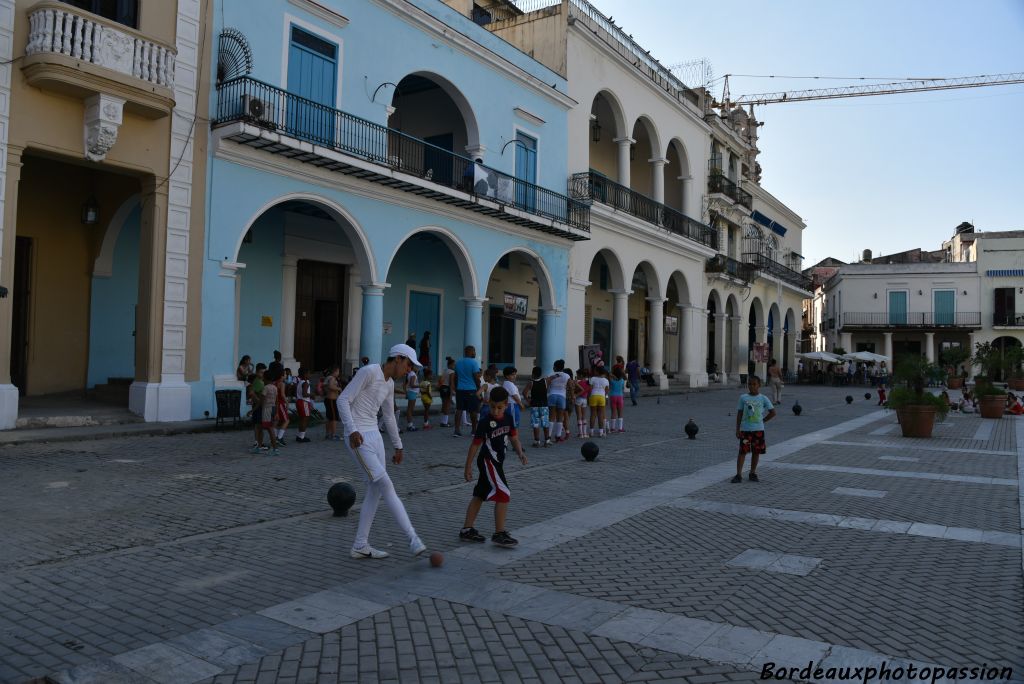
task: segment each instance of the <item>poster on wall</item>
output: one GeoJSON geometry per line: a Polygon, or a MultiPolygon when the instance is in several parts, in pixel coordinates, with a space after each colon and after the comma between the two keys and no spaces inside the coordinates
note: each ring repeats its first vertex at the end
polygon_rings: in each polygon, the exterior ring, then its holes
{"type": "Polygon", "coordinates": [[[536,324],[524,322],[521,327],[520,339],[521,343],[520,356],[528,358],[534,358],[537,354],[537,328],[536,324]]]}
{"type": "Polygon", "coordinates": [[[751,360],[757,363],[767,363],[770,359],[769,345],[765,342],[758,342],[753,344],[751,351],[751,360]]]}
{"type": "Polygon", "coordinates": [[[528,297],[520,294],[512,293],[506,291],[504,294],[504,310],[503,317],[519,320],[525,319],[528,311],[528,297]]]}
{"type": "Polygon", "coordinates": [[[678,317],[674,316],[665,316],[664,323],[664,330],[665,334],[674,335],[678,335],[678,317]]]}

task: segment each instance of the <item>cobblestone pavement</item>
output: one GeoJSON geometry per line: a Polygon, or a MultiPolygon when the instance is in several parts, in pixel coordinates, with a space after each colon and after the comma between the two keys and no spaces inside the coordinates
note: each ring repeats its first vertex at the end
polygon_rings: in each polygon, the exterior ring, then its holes
{"type": "MultiPolygon", "coordinates": [[[[598,441],[603,451],[595,464],[579,459],[579,440],[529,452],[530,465],[507,468],[514,493],[509,522],[522,547],[504,554],[487,545],[458,548],[456,537],[471,487],[460,478],[468,442],[440,429],[405,435],[408,461],[391,472],[421,537],[449,556],[441,571],[412,562],[386,511],[379,512],[371,541],[393,557],[373,564],[347,558],[357,516],[332,519],[323,499],[331,482],[350,481],[362,492],[357,470],[337,443],[290,444],[278,458],[248,455],[249,435],[231,432],[5,446],[0,458],[6,478],[0,503],[0,682],[18,682],[48,674],[63,682],[328,681],[728,681],[755,678],[764,662],[863,664],[885,658],[947,665],[1002,664],[1024,669],[1019,452],[1024,450],[1024,423],[952,417],[932,440],[903,440],[891,432],[894,418],[867,401],[846,405],[843,388],[798,387],[803,416],[792,416],[790,395],[769,429],[769,455],[761,466],[762,483],[728,484],[733,466],[735,388],[644,400],[639,411],[627,408],[627,432],[598,441]],[[681,427],[691,415],[702,428],[696,441],[682,437],[681,427]]],[[[485,508],[477,527],[488,534],[493,525],[485,508]]]]}

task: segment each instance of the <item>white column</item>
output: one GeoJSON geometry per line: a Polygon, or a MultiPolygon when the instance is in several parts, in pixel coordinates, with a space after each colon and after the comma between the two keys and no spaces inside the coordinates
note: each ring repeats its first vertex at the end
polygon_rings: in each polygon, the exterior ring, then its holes
{"type": "MultiPolygon", "coordinates": [[[[614,296],[613,309],[613,348],[611,352],[612,357],[620,354],[627,362],[632,359],[628,359],[628,301],[631,291],[621,290],[612,290],[608,292],[614,296]]],[[[637,361],[643,362],[642,358],[637,361]]]]}
{"type": "MultiPolygon", "coordinates": [[[[360,366],[360,349],[363,295],[361,286],[362,276],[357,266],[349,266],[347,270],[346,306],[345,343],[343,350],[347,371],[360,366]]],[[[305,362],[312,363],[312,359],[305,362]]]]}
{"type": "Polygon", "coordinates": [[[935,363],[936,357],[935,353],[934,332],[925,332],[925,350],[926,358],[929,363],[935,363]]]}
{"type": "MultiPolygon", "coordinates": [[[[281,353],[283,366],[292,369],[293,373],[297,373],[300,365],[299,361],[294,358],[294,346],[296,318],[297,263],[298,257],[291,255],[283,255],[282,260],[282,294],[279,349],[281,353]]],[[[301,360],[307,364],[311,363],[312,359],[301,360]]]]}
{"type": "Polygon", "coordinates": [[[724,313],[717,313],[715,316],[714,326],[715,334],[715,348],[713,351],[713,360],[717,367],[717,369],[724,381],[726,375],[731,369],[731,363],[727,362],[727,356],[730,345],[727,338],[728,328],[728,315],[724,313]]]}
{"type": "Polygon", "coordinates": [[[646,299],[650,305],[649,310],[648,333],[648,359],[651,370],[662,389],[667,389],[668,383],[662,368],[663,362],[664,310],[664,299],[660,297],[650,297],[646,299]]]}
{"type": "MultiPolygon", "coordinates": [[[[680,181],[681,194],[680,199],[680,212],[689,216],[689,208],[688,195],[692,180],[692,176],[680,176],[676,179],[680,181]]],[[[701,218],[699,217],[690,217],[693,218],[701,218]]]]}
{"type": "MultiPolygon", "coordinates": [[[[969,339],[968,343],[970,352],[973,356],[975,352],[975,332],[969,332],[969,339]]],[[[966,364],[968,372],[968,380],[973,382],[975,375],[975,366],[969,362],[966,364]]]]}
{"type": "Polygon", "coordinates": [[[705,350],[707,334],[707,310],[701,307],[686,305],[681,305],[682,321],[682,371],[690,387],[706,386],[708,382],[705,350]]]}
{"type": "Polygon", "coordinates": [[[893,361],[892,357],[893,353],[892,338],[892,332],[884,332],[883,335],[884,340],[883,355],[889,357],[890,361],[887,365],[891,372],[893,361]]]}
{"type": "Polygon", "coordinates": [[[636,141],[628,136],[621,138],[617,138],[613,140],[618,145],[618,183],[628,188],[630,185],[630,173],[631,169],[630,148],[636,141]]]}
{"type": "Polygon", "coordinates": [[[383,353],[383,301],[385,288],[391,286],[386,283],[365,283],[361,284],[362,292],[362,301],[360,335],[360,356],[367,356],[371,363],[380,363],[384,362],[383,353]]]}
{"type": "Polygon", "coordinates": [[[738,382],[741,374],[747,374],[747,363],[749,351],[747,342],[746,329],[741,316],[733,316],[729,318],[730,324],[729,336],[731,347],[727,360],[729,376],[738,382]]]}
{"type": "Polygon", "coordinates": [[[465,305],[464,312],[464,346],[473,346],[477,353],[477,358],[484,358],[484,352],[482,346],[483,320],[483,305],[489,299],[476,297],[468,298],[461,298],[465,305]]]}
{"type": "Polygon", "coordinates": [[[659,203],[664,203],[664,168],[668,161],[666,158],[653,158],[648,160],[651,165],[652,182],[651,193],[652,199],[659,203]]]}

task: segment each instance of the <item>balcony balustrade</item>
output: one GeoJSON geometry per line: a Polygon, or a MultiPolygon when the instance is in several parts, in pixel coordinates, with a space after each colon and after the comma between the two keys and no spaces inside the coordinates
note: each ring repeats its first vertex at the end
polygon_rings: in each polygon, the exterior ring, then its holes
{"type": "Polygon", "coordinates": [[[793,270],[763,254],[757,253],[744,253],[743,260],[754,267],[758,272],[773,276],[791,285],[807,291],[812,290],[812,279],[797,271],[793,270]]]}
{"type": "Polygon", "coordinates": [[[993,326],[1012,327],[1024,327],[1024,313],[1019,314],[1011,313],[1001,313],[997,314],[993,314],[993,326]]]}
{"type": "Polygon", "coordinates": [[[401,132],[315,102],[249,77],[241,77],[217,85],[218,97],[213,123],[214,128],[240,123],[251,125],[227,136],[233,140],[314,165],[385,184],[573,240],[587,240],[589,231],[589,205],[491,168],[401,132]],[[394,176],[395,172],[416,177],[417,183],[394,176]],[[356,164],[341,160],[334,153],[356,159],[356,164]],[[366,162],[381,168],[379,174],[367,169],[366,162]],[[505,211],[505,207],[517,209],[516,213],[505,211]]]}
{"type": "Polygon", "coordinates": [[[44,53],[59,54],[129,75],[153,85],[172,88],[174,83],[175,50],[143,37],[128,28],[62,3],[54,2],[34,6],[29,14],[29,36],[26,48],[26,56],[44,53]]]}
{"type": "Polygon", "coordinates": [[[680,212],[615,182],[597,172],[591,171],[582,173],[573,174],[570,179],[570,194],[573,198],[589,202],[595,201],[608,205],[675,234],[716,249],[718,245],[718,234],[712,228],[685,215],[680,212]]]}
{"type": "Polygon", "coordinates": [[[752,282],[756,277],[757,273],[755,268],[749,264],[746,264],[721,254],[713,256],[705,262],[705,273],[722,273],[739,279],[748,283],[752,282]]]}
{"type": "Polygon", "coordinates": [[[748,209],[752,209],[752,195],[741,188],[735,183],[720,173],[713,173],[709,176],[708,185],[710,194],[723,194],[748,209]]]}
{"type": "Polygon", "coordinates": [[[842,325],[843,329],[852,328],[981,328],[981,312],[905,312],[891,311],[889,312],[843,312],[842,317],[842,325]]]}

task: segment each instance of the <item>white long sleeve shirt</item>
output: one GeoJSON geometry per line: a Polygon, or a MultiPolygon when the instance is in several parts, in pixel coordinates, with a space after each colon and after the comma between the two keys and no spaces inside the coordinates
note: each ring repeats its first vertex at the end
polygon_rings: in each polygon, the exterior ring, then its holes
{"type": "Polygon", "coordinates": [[[370,364],[359,369],[354,377],[337,399],[337,405],[346,441],[352,432],[366,432],[378,430],[377,416],[379,411],[383,410],[384,425],[395,449],[403,449],[395,418],[394,407],[394,380],[385,379],[380,364],[370,364]]]}

